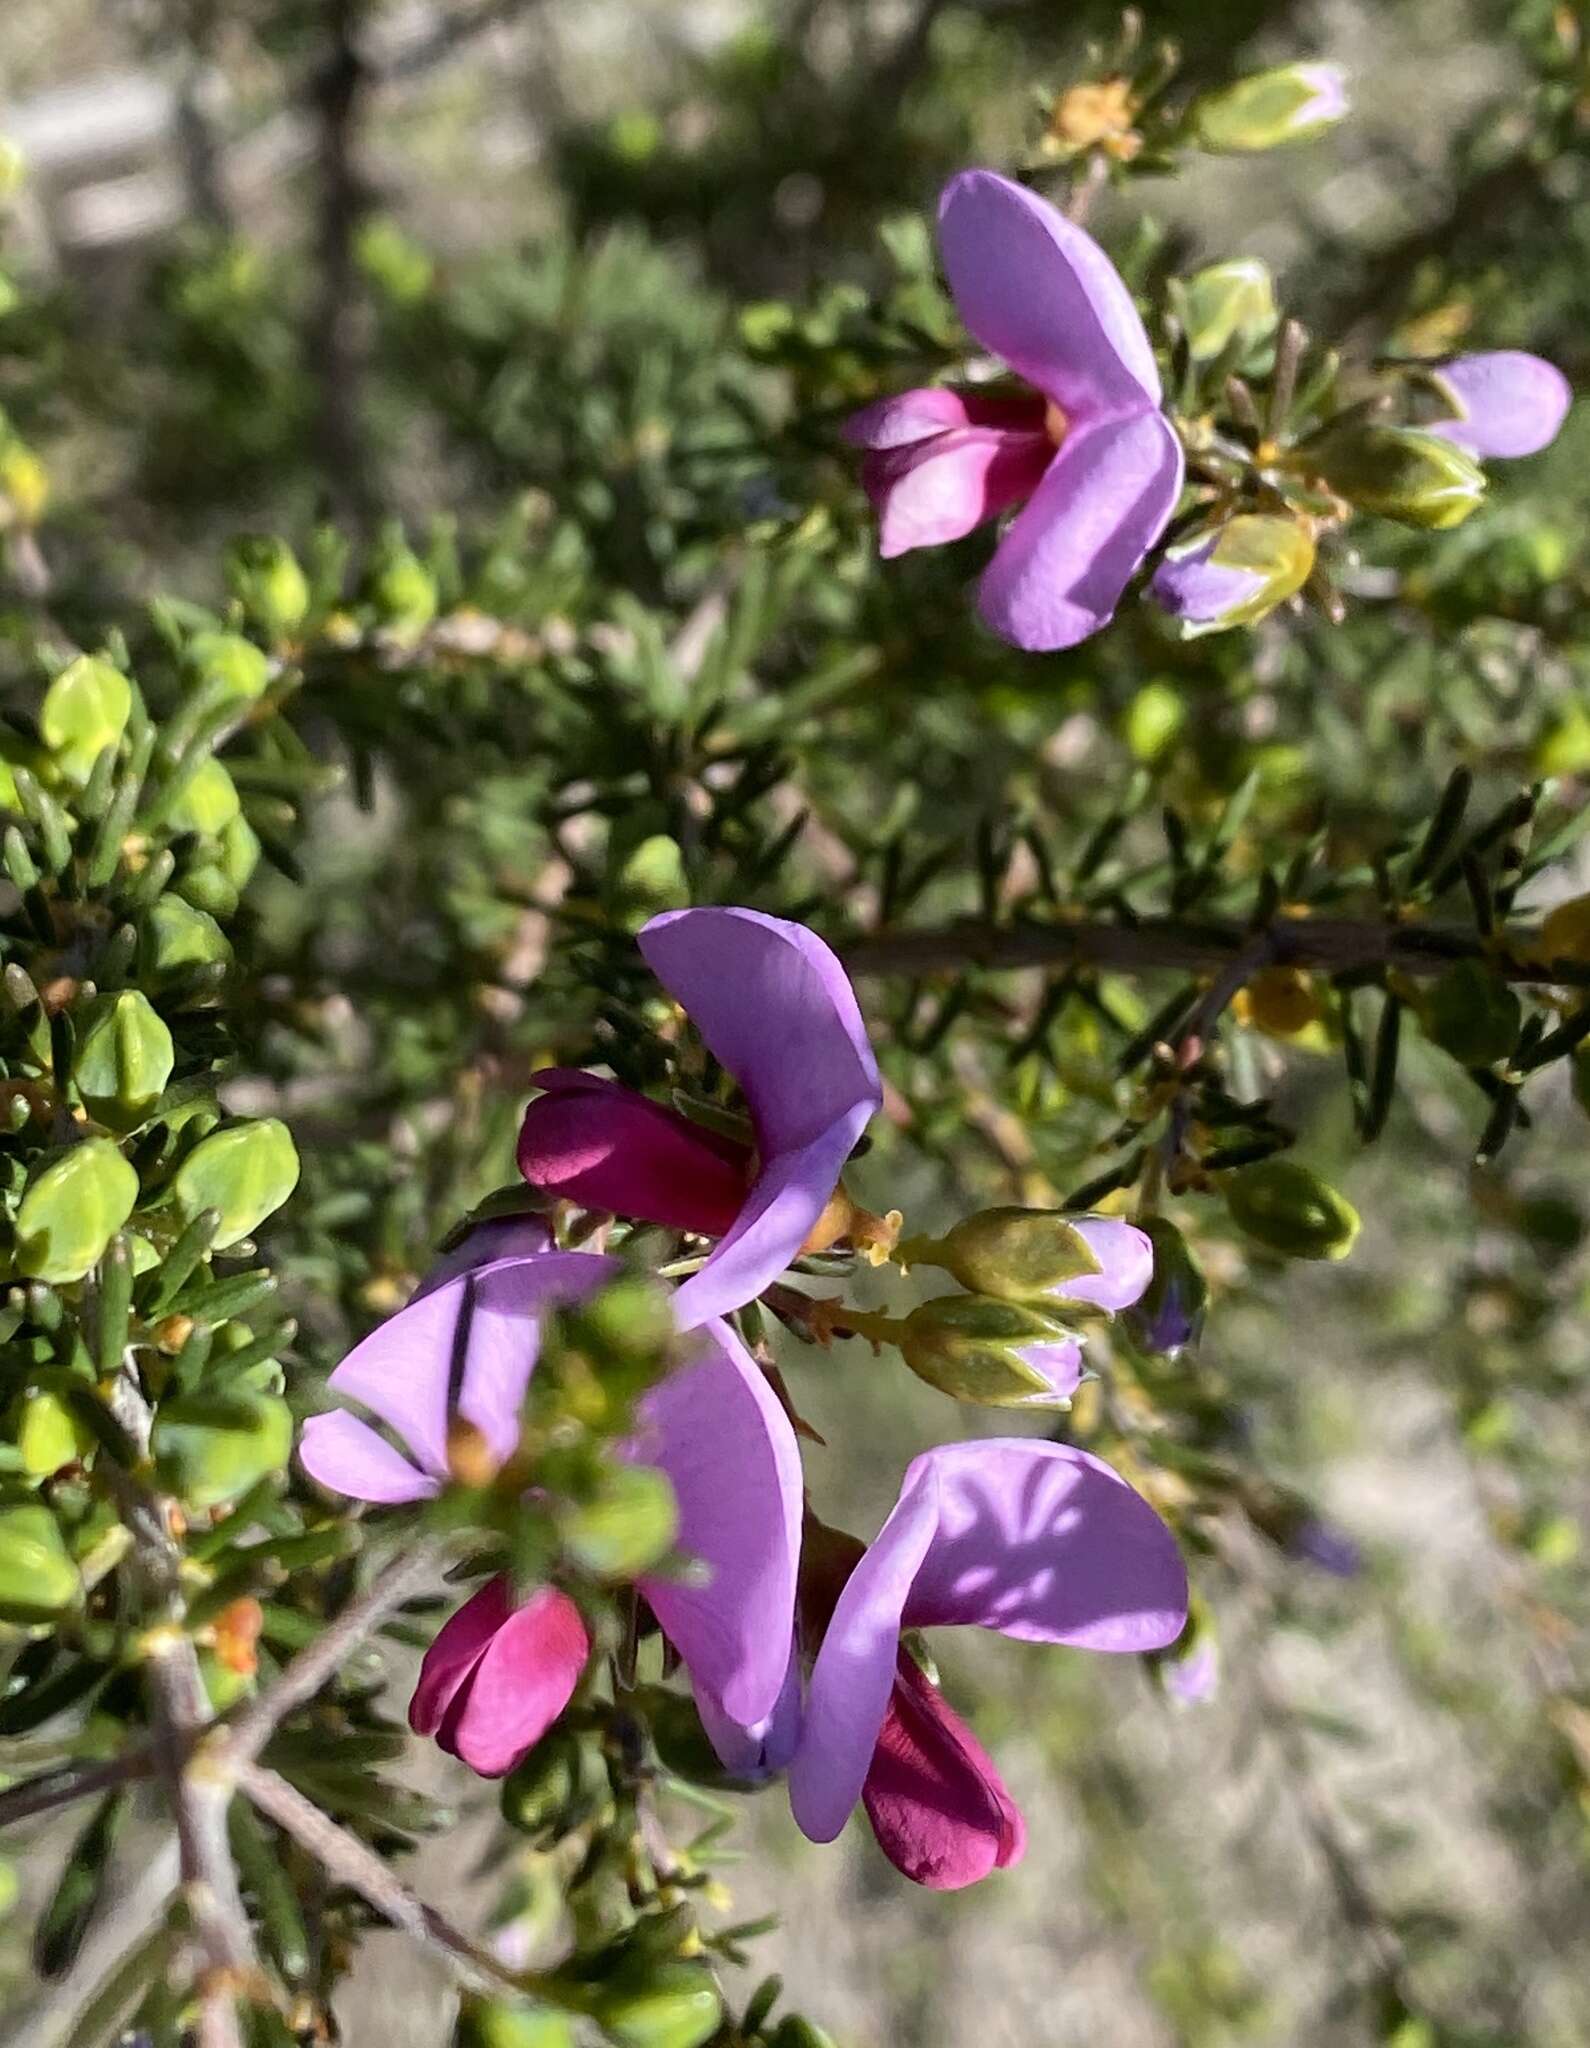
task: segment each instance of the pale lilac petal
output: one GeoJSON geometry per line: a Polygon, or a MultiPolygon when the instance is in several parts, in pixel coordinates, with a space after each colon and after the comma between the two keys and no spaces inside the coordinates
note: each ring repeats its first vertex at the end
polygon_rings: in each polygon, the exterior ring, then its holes
{"type": "Polygon", "coordinates": [[[551,1304],[579,1299],[618,1271],[617,1262],[579,1253],[552,1253],[526,1258],[512,1258],[471,1269],[410,1302],[361,1343],[330,1376],[330,1389],[376,1415],[402,1439],[423,1471],[436,1480],[447,1476],[447,1428],[453,1412],[479,1429],[496,1456],[506,1458],[517,1444],[519,1412],[535,1357],[539,1315],[551,1304]]]}
{"type": "Polygon", "coordinates": [[[1050,651],[1075,645],[1108,623],[1132,575],[1173,514],[1181,487],[1184,463],[1180,443],[1163,414],[1147,412],[1069,433],[1034,494],[1003,538],[979,586],[979,611],[997,634],[1027,651],[1050,651]]]}
{"type": "Polygon", "coordinates": [[[1060,404],[1073,424],[1137,414],[1158,404],[1162,388],[1151,345],[1127,288],[1101,248],[1089,235],[1028,189],[986,170],[970,170],[950,180],[940,202],[939,235],[945,270],[962,319],[979,342],[1060,404]]]}
{"type": "Polygon", "coordinates": [[[675,1306],[681,1328],[689,1328],[752,1300],[797,1255],[827,1203],[848,1155],[881,1101],[881,1083],[853,991],[838,960],[822,940],[800,926],[741,908],[706,908],[667,913],[644,926],[638,941],[653,971],[694,1021],[704,1041],[744,1093],[757,1135],[761,1172],[737,1218],[701,1271],[679,1288],[675,1306]]]}
{"type": "Polygon", "coordinates": [[[1191,552],[1171,551],[1159,564],[1149,586],[1152,599],[1173,618],[1194,623],[1219,621],[1259,594],[1269,580],[1262,572],[1212,560],[1220,535],[1212,532],[1191,552]]]}
{"type": "Polygon", "coordinates": [[[406,1504],[433,1496],[438,1489],[438,1480],[419,1471],[369,1425],[346,1411],[334,1411],[310,1417],[303,1426],[298,1453],[302,1466],[321,1486],[353,1498],[382,1505],[406,1504]]]}
{"type": "Polygon", "coordinates": [[[535,1592],[490,1635],[471,1670],[450,1697],[435,1732],[437,1742],[482,1777],[495,1778],[510,1772],[562,1714],[580,1681],[591,1648],[579,1609],[561,1592],[545,1586],[535,1592]]]}
{"type": "Polygon", "coordinates": [[[955,429],[971,426],[1023,433],[1043,433],[1045,402],[1036,396],[989,395],[928,386],[879,400],[852,415],[841,431],[850,443],[877,452],[913,445],[955,429]]]}
{"type": "Polygon", "coordinates": [[[1097,1273],[1078,1275],[1063,1282],[1054,1292],[1065,1304],[1086,1304],[1113,1314],[1137,1302],[1149,1286],[1153,1273],[1154,1259],[1153,1244],[1145,1232],[1123,1219],[1097,1216],[1081,1216],[1070,1219],[1072,1227],[1084,1241],[1101,1269],[1097,1273]]]}
{"type": "Polygon", "coordinates": [[[1493,351],[1462,356],[1442,366],[1437,374],[1458,409],[1458,417],[1436,423],[1428,429],[1477,457],[1514,458],[1535,454],[1555,440],[1572,401],[1572,387],[1554,364],[1521,351],[1493,351]]]}
{"type": "Polygon", "coordinates": [[[740,1779],[759,1780],[785,1769],[797,1751],[801,1724],[801,1691],[798,1655],[792,1634],[788,1649],[785,1681],[771,1714],[749,1725],[731,1719],[704,1688],[696,1694],[696,1707],[704,1729],[724,1768],[740,1779]]]}
{"type": "Polygon", "coordinates": [[[1048,1407],[1069,1402],[1081,1381],[1083,1362],[1082,1344],[1074,1338],[1055,1342],[1018,1346],[1017,1354],[1021,1363],[1044,1378],[1047,1386],[1010,1405],[1048,1407]]]}
{"type": "Polygon", "coordinates": [[[893,1684],[896,1646],[902,1628],[977,1624],[1019,1639],[1116,1652],[1137,1652],[1165,1646],[1177,1638],[1186,1620],[1188,1583],[1174,1540],[1156,1512],[1102,1462],[1069,1446],[1011,1438],[942,1446],[919,1457],[909,1468],[898,1504],[840,1594],[812,1673],[802,1745],[790,1771],[791,1802],[798,1822],[812,1840],[833,1839],[863,1785],[893,1684]]]}
{"type": "Polygon", "coordinates": [[[879,552],[887,560],[916,549],[955,541],[1031,494],[1041,480],[1055,450],[1043,433],[1011,434],[988,429],[970,428],[939,435],[918,445],[869,455],[863,467],[863,483],[880,515],[879,552]]]}
{"type": "Polygon", "coordinates": [[[749,1182],[749,1149],[614,1080],[567,1069],[547,1069],[531,1077],[544,1091],[525,1111],[516,1153],[524,1179],[544,1194],[675,1229],[717,1236],[727,1230],[742,1205],[749,1182]]]}
{"type": "Polygon", "coordinates": [[[707,1694],[730,1721],[750,1726],[772,1715],[787,1679],[802,1517],[802,1471],[794,1430],[761,1371],[729,1327],[718,1322],[701,1332],[701,1357],[676,1370],[645,1396],[640,1413],[644,1433],[635,1451],[668,1475],[680,1509],[676,1547],[706,1569],[703,1586],[646,1577],[640,1583],[660,1625],[689,1668],[699,1699],[707,1694]]]}

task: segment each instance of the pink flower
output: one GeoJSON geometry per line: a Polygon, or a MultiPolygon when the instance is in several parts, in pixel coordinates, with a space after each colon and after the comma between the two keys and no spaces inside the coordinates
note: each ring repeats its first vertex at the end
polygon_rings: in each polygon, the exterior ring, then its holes
{"type": "Polygon", "coordinates": [[[986,520],[1025,501],[980,581],[979,614],[998,635],[1029,651],[1076,645],[1108,623],[1129,581],[1175,511],[1184,472],[1181,445],[1160,407],[1161,385],[1152,349],[1126,286],[1092,237],[1032,192],[987,170],[972,170],[953,178],[941,198],[938,227],[944,267],[961,316],[974,337],[1035,389],[1012,399],[929,387],[879,401],[847,422],[847,438],[867,450],[862,479],[880,514],[880,547],[884,557],[961,538],[986,520]]]}

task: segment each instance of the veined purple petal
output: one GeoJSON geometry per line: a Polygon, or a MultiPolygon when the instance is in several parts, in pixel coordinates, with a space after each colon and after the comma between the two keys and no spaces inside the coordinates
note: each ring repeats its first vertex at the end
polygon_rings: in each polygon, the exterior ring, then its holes
{"type": "Polygon", "coordinates": [[[785,1680],[771,1714],[748,1725],[730,1718],[704,1688],[695,1694],[698,1715],[714,1749],[726,1769],[744,1780],[758,1780],[785,1769],[797,1750],[801,1723],[801,1689],[798,1658],[793,1633],[786,1652],[787,1663],[785,1680]]]}
{"type": "Polygon", "coordinates": [[[874,451],[887,451],[919,443],[959,428],[974,427],[1021,433],[1043,433],[1046,409],[1041,397],[1017,395],[986,395],[973,391],[962,392],[942,387],[923,387],[880,399],[849,417],[841,431],[850,444],[874,451]]]}
{"type": "Polygon", "coordinates": [[[679,1507],[678,1549],[706,1568],[704,1586],[647,1577],[640,1582],[657,1620],[691,1672],[699,1701],[709,1698],[727,1720],[749,1727],[773,1715],[789,1671],[802,1514],[802,1469],[793,1428],[764,1377],[729,1326],[717,1321],[700,1332],[700,1358],[675,1370],[646,1396],[641,1409],[644,1432],[634,1453],[667,1473],[679,1507]]]}
{"type": "Polygon", "coordinates": [[[1012,433],[983,428],[967,428],[934,436],[931,440],[868,455],[863,465],[863,484],[879,514],[879,553],[887,560],[911,550],[955,541],[1029,495],[1041,479],[1055,450],[1043,432],[1012,433]]]}
{"type": "MultiPolygon", "coordinates": [[[[448,1425],[454,1414],[478,1429],[499,1459],[510,1455],[518,1440],[518,1415],[536,1355],[539,1316],[548,1306],[581,1298],[619,1270],[617,1261],[579,1253],[547,1253],[499,1260],[463,1272],[410,1302],[357,1346],[329,1377],[330,1390],[370,1411],[398,1435],[429,1482],[425,1493],[446,1476],[448,1425]]],[[[355,1441],[344,1425],[329,1433],[323,1425],[333,1418],[316,1418],[305,1430],[301,1455],[320,1482],[363,1498],[392,1498],[358,1493],[350,1482],[392,1483],[397,1474],[361,1442],[362,1466],[347,1456],[355,1441]]],[[[377,1433],[367,1429],[364,1436],[379,1444],[377,1433]]]]}
{"type": "Polygon", "coordinates": [[[1210,533],[1192,551],[1171,550],[1160,563],[1149,586],[1154,601],[1172,617],[1191,622],[1217,622],[1256,596],[1265,586],[1267,580],[1261,572],[1212,560],[1219,540],[1218,533],[1210,533]]]}
{"type": "Polygon", "coordinates": [[[349,1497],[382,1505],[406,1504],[432,1497],[439,1489],[439,1480],[419,1470],[375,1430],[346,1410],[336,1410],[310,1417],[303,1426],[298,1453],[302,1466],[320,1485],[349,1497]]]}
{"type": "Polygon", "coordinates": [[[1135,414],[1158,406],[1162,388],[1151,345],[1126,286],[1097,242],[1036,194],[988,170],[968,170],[949,181],[940,201],[939,235],[945,270],[962,319],[977,340],[1060,405],[1074,425],[1135,414]]]}
{"type": "Polygon", "coordinates": [[[1183,458],[1179,441],[1162,413],[1147,411],[1069,433],[1035,492],[1006,533],[979,585],[979,611],[994,632],[1027,651],[1050,651],[1076,645],[1108,623],[1130,579],[1172,516],[1182,484],[1183,458]]]}
{"type": "Polygon", "coordinates": [[[1068,1219],[1099,1264],[1100,1271],[1067,1279],[1057,1291],[1065,1304],[1082,1303],[1114,1314],[1137,1302],[1150,1284],[1154,1263],[1153,1245],[1145,1232],[1123,1219],[1100,1216],[1081,1216],[1068,1219]]]}
{"type": "Polygon", "coordinates": [[[701,1271],[683,1284],[675,1298],[680,1327],[689,1328],[752,1300],[797,1254],[827,1203],[846,1159],[881,1100],[881,1083],[853,991],[838,960],[822,940],[801,926],[741,908],[705,908],[666,913],[643,928],[638,943],[657,977],[687,1011],[711,1051],[741,1087],[756,1130],[761,1171],[739,1216],[701,1271]]]}
{"type": "Polygon", "coordinates": [[[1457,408],[1458,417],[1437,422],[1428,429],[1477,457],[1516,458],[1539,452],[1556,438],[1573,398],[1572,389],[1560,370],[1542,358],[1520,351],[1491,351],[1461,356],[1441,366],[1436,374],[1457,408]]]}
{"type": "Polygon", "coordinates": [[[986,1626],[1018,1639],[1130,1654],[1173,1643],[1187,1620],[1187,1581],[1174,1541],[1156,1512],[1102,1462],[1069,1446],[1022,1440],[996,1439],[940,1447],[913,1461],[897,1506],[842,1590],[813,1668],[801,1747],[790,1770],[791,1802],[797,1821],[812,1840],[837,1836],[865,1781],[894,1680],[896,1648],[902,1628],[960,1625],[986,1626]]]}

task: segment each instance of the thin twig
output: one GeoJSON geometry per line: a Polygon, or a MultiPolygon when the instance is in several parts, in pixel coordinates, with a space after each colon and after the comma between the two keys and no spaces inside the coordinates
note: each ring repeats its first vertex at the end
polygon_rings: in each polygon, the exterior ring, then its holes
{"type": "Polygon", "coordinates": [[[380,1574],[363,1594],[351,1601],[308,1647],[301,1651],[263,1694],[213,1741],[217,1764],[235,1767],[254,1762],[285,1718],[314,1697],[354,1651],[375,1630],[437,1570],[447,1552],[444,1540],[436,1539],[420,1543],[380,1574]]]}
{"type": "Polygon", "coordinates": [[[141,1747],[100,1765],[65,1764],[36,1775],[0,1792],[0,1828],[65,1806],[127,1782],[150,1776],[155,1765],[151,1751],[141,1747]]]}
{"type": "MultiPolygon", "coordinates": [[[[57,2048],[77,2035],[81,2023],[117,1972],[148,1943],[164,1917],[180,1877],[179,1849],[173,1833],[143,1858],[136,1883],[120,1887],[109,1900],[106,1912],[94,1921],[67,1975],[42,1993],[32,2006],[6,2014],[6,2025],[15,2029],[7,2038],[28,2048],[57,2048]]],[[[126,1988],[126,2005],[131,2005],[136,1986],[126,1988]]]]}

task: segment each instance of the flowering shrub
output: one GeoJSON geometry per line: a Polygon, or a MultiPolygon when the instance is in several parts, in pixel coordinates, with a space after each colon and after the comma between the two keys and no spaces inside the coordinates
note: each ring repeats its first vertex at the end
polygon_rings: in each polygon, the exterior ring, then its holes
{"type": "MultiPolygon", "coordinates": [[[[1529,1645],[1538,1758],[1525,1820],[1581,1901],[1590,1765],[1560,1471],[1575,1423],[1578,1196],[1539,1178],[1590,1097],[1590,909],[1575,862],[1590,750],[1575,414],[1583,325],[1496,282],[1554,273],[1514,225],[1346,255],[1286,301],[1252,252],[1158,225],[1162,179],[1334,145],[1353,95],[1337,66],[1146,46],[1138,20],[1047,82],[1024,134],[958,98],[936,32],[1007,62],[993,26],[927,9],[895,57],[932,66],[954,128],[856,167],[845,280],[752,299],[744,246],[732,304],[639,228],[581,236],[607,212],[693,225],[704,262],[748,190],[643,121],[564,136],[570,234],[523,258],[426,247],[353,174],[361,97],[406,75],[358,8],[280,6],[238,31],[261,77],[308,66],[320,146],[314,294],[221,204],[136,287],[114,347],[81,331],[82,285],[47,281],[19,231],[0,278],[0,1112],[0,1821],[30,1924],[27,1959],[0,1951],[21,2042],[255,2048],[359,2038],[345,2005],[371,1929],[393,1926],[445,1964],[460,2048],[821,2048],[826,1987],[739,1976],[767,1923],[734,1921],[724,1839],[747,1808],[829,1843],[859,1806],[896,1878],[995,1916],[1048,1817],[1002,1778],[1004,1662],[936,1668],[940,1630],[1102,1655],[1111,1712],[1173,1743],[1244,1662],[1352,1942],[1351,2037],[1402,2048],[1539,2039],[1513,1975],[1436,1915],[1387,1905],[1277,1704],[1267,1650],[1309,1566],[1365,1598],[1374,1560],[1279,1451],[1281,1414],[1333,1329],[1420,1346],[1462,1426],[1529,1645]],[[435,1902],[408,1857],[449,1827],[425,1739],[454,1759],[446,1797],[493,1807],[492,1893],[435,1902]],[[1267,1377],[1240,1365],[1265,1314],[1267,1377]]],[[[1523,5],[1509,28],[1528,103],[1450,170],[1550,239],[1559,185],[1582,169],[1588,61],[1573,20],[1523,5]]],[[[1185,1955],[1153,1993],[1187,2041],[1324,2037],[1307,2010],[1278,2019],[1185,1955]]],[[[816,94],[798,146],[824,167],[907,88],[886,67],[830,132],[816,94]]],[[[728,59],[709,82],[747,160],[786,147],[728,59]]],[[[29,171],[0,154],[17,228],[29,171]]],[[[184,110],[202,189],[208,115],[184,110]]],[[[432,58],[491,24],[458,14],[432,58]]]]}

